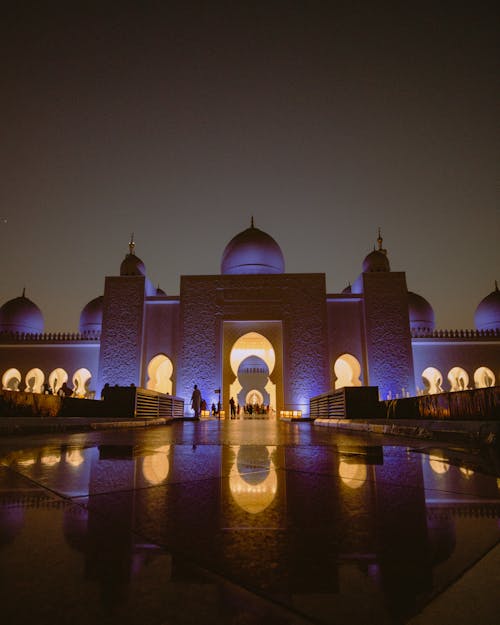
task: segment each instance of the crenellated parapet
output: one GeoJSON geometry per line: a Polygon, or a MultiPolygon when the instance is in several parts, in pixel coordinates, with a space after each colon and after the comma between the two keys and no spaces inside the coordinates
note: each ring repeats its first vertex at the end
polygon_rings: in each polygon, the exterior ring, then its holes
{"type": "Polygon", "coordinates": [[[413,328],[411,331],[411,338],[438,338],[467,339],[490,338],[500,338],[500,329],[494,329],[480,330],[472,329],[438,330],[430,331],[424,328],[413,328]]]}
{"type": "Polygon", "coordinates": [[[66,343],[89,342],[99,342],[101,333],[99,331],[89,331],[82,333],[69,333],[64,332],[50,333],[31,333],[9,332],[0,332],[0,344],[39,343],[66,343]]]}

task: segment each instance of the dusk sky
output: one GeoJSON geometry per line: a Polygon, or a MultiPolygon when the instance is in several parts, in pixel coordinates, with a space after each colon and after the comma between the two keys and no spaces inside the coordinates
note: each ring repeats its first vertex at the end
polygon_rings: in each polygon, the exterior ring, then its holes
{"type": "Polygon", "coordinates": [[[103,292],[105,275],[118,275],[131,232],[135,232],[136,254],[144,261],[149,278],[171,295],[178,295],[180,275],[219,273],[223,247],[254,218],[255,225],[274,237],[283,250],[287,272],[325,272],[328,293],[339,292],[359,275],[363,259],[373,248],[380,225],[393,271],[406,271],[408,288],[424,296],[435,308],[437,328],[472,328],[475,307],[500,278],[500,214],[498,202],[498,18],[494,2],[126,2],[21,2],[3,8],[0,23],[1,67],[1,248],[0,304],[25,292],[44,312],[46,331],[76,331],[82,306],[103,292]]]}

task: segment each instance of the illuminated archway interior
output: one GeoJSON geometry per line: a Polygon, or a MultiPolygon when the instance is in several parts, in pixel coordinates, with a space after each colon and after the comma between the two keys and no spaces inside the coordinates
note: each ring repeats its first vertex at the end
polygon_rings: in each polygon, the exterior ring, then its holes
{"type": "Polygon", "coordinates": [[[422,378],[425,388],[425,394],[434,394],[443,392],[442,385],[443,378],[441,372],[437,369],[433,367],[427,367],[422,373],[422,378]]]}
{"type": "Polygon", "coordinates": [[[91,379],[91,374],[89,370],[85,368],[80,368],[74,373],[72,383],[73,381],[73,390],[74,396],[79,397],[85,397],[89,391],[89,387],[91,379]]]}
{"type": "Polygon", "coordinates": [[[10,368],[3,374],[2,379],[2,388],[6,390],[10,390],[17,391],[19,390],[19,385],[21,381],[21,375],[20,371],[15,368],[10,368]]]}
{"type": "Polygon", "coordinates": [[[231,368],[235,377],[229,388],[229,397],[238,398],[239,405],[247,403],[247,394],[254,389],[258,391],[264,404],[269,406],[272,411],[276,411],[276,386],[270,378],[275,366],[275,352],[269,340],[261,334],[254,332],[250,332],[238,338],[235,342],[230,353],[230,360],[231,368]]]}
{"type": "Polygon", "coordinates": [[[361,386],[362,384],[360,379],[361,371],[361,366],[358,360],[353,355],[346,353],[337,358],[334,365],[334,373],[336,377],[335,384],[336,389],[344,387],[361,386]]]}
{"type": "Polygon", "coordinates": [[[34,368],[27,372],[25,379],[26,389],[27,392],[41,393],[45,377],[43,372],[38,368],[34,368]]]}
{"type": "Polygon", "coordinates": [[[463,368],[456,366],[451,369],[448,374],[448,380],[450,384],[450,391],[456,391],[467,390],[469,382],[469,377],[467,373],[463,368]]]}
{"type": "Polygon", "coordinates": [[[51,389],[55,395],[60,388],[61,388],[62,384],[68,381],[68,375],[66,371],[62,368],[55,368],[49,375],[48,381],[51,389]]]}
{"type": "Polygon", "coordinates": [[[165,354],[158,354],[151,359],[147,368],[148,379],[145,388],[164,393],[172,394],[172,385],[173,363],[165,354]]]}
{"type": "Polygon", "coordinates": [[[484,366],[477,368],[474,374],[474,382],[476,388],[482,388],[491,387],[495,385],[495,376],[492,370],[484,366]]]}

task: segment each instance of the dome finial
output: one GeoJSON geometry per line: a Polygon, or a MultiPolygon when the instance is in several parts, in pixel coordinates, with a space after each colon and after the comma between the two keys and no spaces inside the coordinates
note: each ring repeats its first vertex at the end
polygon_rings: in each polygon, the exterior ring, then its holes
{"type": "Polygon", "coordinates": [[[254,218],[252,214],[251,219],[251,226],[249,227],[254,228],[254,218]]]}
{"type": "Polygon", "coordinates": [[[499,281],[495,280],[495,291],[499,291],[498,282],[499,281]]]}
{"type": "Polygon", "coordinates": [[[23,286],[22,297],[25,298],[25,294],[26,288],[24,287],[23,286]]]}
{"type": "Polygon", "coordinates": [[[381,235],[381,229],[379,226],[378,231],[378,236],[377,240],[378,244],[378,249],[379,251],[383,251],[382,244],[383,246],[383,239],[381,235]]]}
{"type": "Polygon", "coordinates": [[[134,255],[135,246],[134,237],[134,233],[131,233],[131,235],[129,243],[129,253],[130,255],[134,255]]]}

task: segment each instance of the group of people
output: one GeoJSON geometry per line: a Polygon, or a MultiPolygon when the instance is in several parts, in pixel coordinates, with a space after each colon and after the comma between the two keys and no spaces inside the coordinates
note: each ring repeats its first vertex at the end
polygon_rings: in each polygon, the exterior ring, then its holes
{"type": "MultiPolygon", "coordinates": [[[[206,411],[206,402],[202,397],[201,392],[195,383],[191,399],[191,407],[194,412],[194,418],[199,419],[202,411],[206,411]]],[[[249,404],[243,407],[244,413],[249,415],[256,414],[265,414],[269,412],[269,405],[255,405],[249,404]]],[[[232,396],[229,401],[230,411],[230,419],[236,419],[240,414],[240,405],[236,403],[232,396]]],[[[221,404],[220,402],[211,404],[211,414],[215,417],[220,417],[221,411],[221,404]]]]}
{"type": "Polygon", "coordinates": [[[47,395],[51,395],[56,394],[60,397],[70,397],[73,395],[73,391],[64,381],[55,394],[49,383],[50,382],[44,382],[42,389],[42,393],[47,395]]]}

